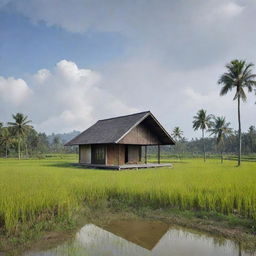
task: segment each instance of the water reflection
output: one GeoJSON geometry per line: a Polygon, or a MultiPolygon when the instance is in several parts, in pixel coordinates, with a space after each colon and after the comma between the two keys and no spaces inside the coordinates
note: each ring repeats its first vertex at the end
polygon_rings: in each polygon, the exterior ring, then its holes
{"type": "Polygon", "coordinates": [[[73,240],[65,243],[53,249],[47,251],[26,253],[24,256],[78,256],[82,255],[95,256],[147,256],[151,255],[160,256],[197,256],[201,255],[208,256],[234,256],[236,255],[251,256],[256,254],[241,251],[241,247],[229,240],[214,237],[194,231],[178,227],[170,227],[166,224],[161,222],[155,222],[136,220],[120,220],[113,221],[105,225],[97,226],[93,224],[86,225],[78,232],[73,240]]]}

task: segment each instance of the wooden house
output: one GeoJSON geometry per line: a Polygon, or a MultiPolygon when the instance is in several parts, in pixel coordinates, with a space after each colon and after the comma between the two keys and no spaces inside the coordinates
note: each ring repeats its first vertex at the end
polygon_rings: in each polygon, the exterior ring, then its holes
{"type": "MultiPolygon", "coordinates": [[[[76,137],[67,143],[66,146],[79,145],[79,163],[85,165],[93,167],[101,167],[117,169],[150,167],[155,167],[160,165],[160,145],[174,145],[175,142],[150,111],[148,111],[129,115],[100,120],[76,137]],[[153,165],[147,162],[147,146],[158,146],[158,164],[153,165]],[[144,156],[142,156],[142,146],[144,149],[144,156]]],[[[163,167],[168,164],[162,164],[163,167]]]]}

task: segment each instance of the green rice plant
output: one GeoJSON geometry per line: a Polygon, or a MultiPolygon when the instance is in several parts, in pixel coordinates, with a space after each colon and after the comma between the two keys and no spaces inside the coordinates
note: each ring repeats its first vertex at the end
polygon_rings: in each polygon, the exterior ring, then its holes
{"type": "Polygon", "coordinates": [[[210,159],[204,164],[201,159],[187,159],[175,162],[173,168],[163,168],[119,171],[103,170],[92,170],[75,167],[70,163],[78,161],[74,156],[60,157],[56,156],[51,158],[28,160],[0,159],[0,227],[7,232],[13,232],[18,224],[55,218],[71,218],[73,213],[84,204],[95,204],[100,201],[113,199],[132,206],[159,208],[164,207],[171,207],[184,210],[215,212],[228,215],[233,214],[246,218],[256,220],[256,162],[244,162],[240,168],[235,167],[236,163],[229,160],[220,165],[219,160],[210,159]]]}

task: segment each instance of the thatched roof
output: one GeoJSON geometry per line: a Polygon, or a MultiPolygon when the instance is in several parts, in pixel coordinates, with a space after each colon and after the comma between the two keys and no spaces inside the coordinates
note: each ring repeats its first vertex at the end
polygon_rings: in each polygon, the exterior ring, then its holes
{"type": "Polygon", "coordinates": [[[174,140],[171,137],[152,114],[150,111],[144,111],[146,112],[137,113],[129,115],[111,118],[97,121],[96,123],[67,143],[66,142],[66,146],[78,145],[93,144],[116,144],[127,134],[135,127],[143,121],[145,120],[151,128],[157,135],[162,142],[162,144],[170,145],[171,144],[175,144],[174,140]]]}

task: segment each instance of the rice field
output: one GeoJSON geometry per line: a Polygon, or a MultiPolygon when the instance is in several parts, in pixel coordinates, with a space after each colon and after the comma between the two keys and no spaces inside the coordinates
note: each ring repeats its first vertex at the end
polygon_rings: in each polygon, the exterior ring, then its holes
{"type": "Polygon", "coordinates": [[[236,214],[242,217],[256,220],[256,163],[250,162],[244,162],[240,168],[235,167],[235,161],[226,161],[221,165],[218,159],[210,159],[205,163],[200,159],[186,159],[181,162],[174,162],[174,168],[164,168],[156,169],[119,171],[80,169],[69,164],[76,161],[75,156],[67,156],[35,160],[0,159],[0,226],[10,233],[20,223],[24,223],[35,220],[40,216],[55,216],[66,217],[71,216],[76,207],[103,199],[118,199],[124,202],[145,206],[156,207],[175,207],[180,209],[213,211],[225,214],[236,214]]]}

